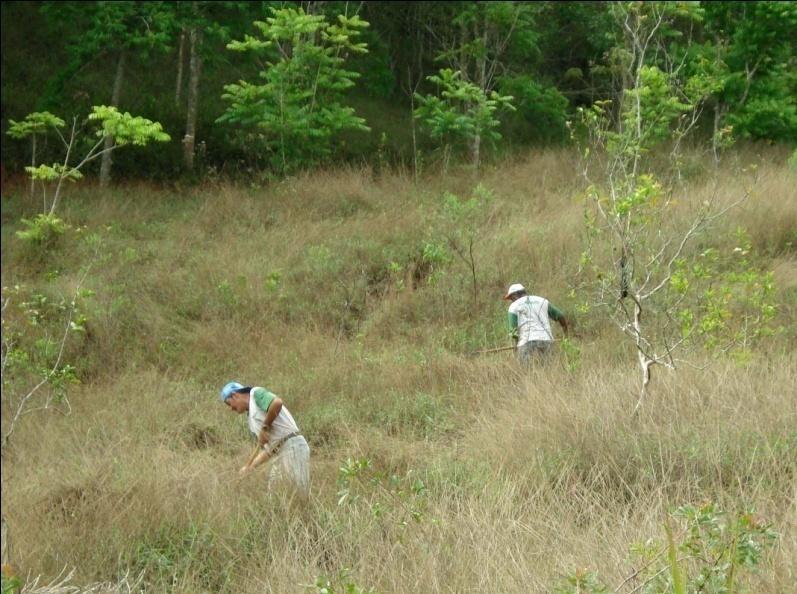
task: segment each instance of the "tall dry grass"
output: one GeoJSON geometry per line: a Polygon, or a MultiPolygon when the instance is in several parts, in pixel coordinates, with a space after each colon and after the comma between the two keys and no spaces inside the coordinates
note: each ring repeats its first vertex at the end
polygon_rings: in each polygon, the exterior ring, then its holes
{"type": "MultiPolygon", "coordinates": [[[[444,190],[466,196],[476,182],[468,172],[424,180],[417,188],[410,177],[357,169],[316,172],[260,189],[221,186],[184,193],[131,188],[105,194],[90,188],[76,191],[64,201],[64,218],[100,235],[102,246],[89,281],[97,295],[86,303],[88,336],[69,345],[83,382],[70,391],[71,415],[37,413],[26,417],[3,456],[3,512],[11,524],[15,563],[23,574],[57,577],[64,567],[75,567],[77,583],[111,582],[143,571],[148,592],[308,592],[322,575],[340,590],[348,583],[382,592],[550,592],[561,577],[581,568],[593,570],[615,588],[631,573],[629,546],[664,537],[663,518],[672,506],[710,500],[731,511],[754,509],[781,534],[758,573],[741,578],[752,592],[786,593],[794,583],[797,554],[797,397],[795,249],[792,236],[797,225],[796,176],[768,154],[759,159],[759,181],[751,201],[729,215],[706,240],[724,246],[737,225],[746,226],[764,265],[775,269],[781,332],[742,359],[697,359],[708,367],[656,374],[652,398],[636,419],[630,416],[639,386],[632,353],[602,320],[572,316],[581,333],[577,365],[560,353],[543,368],[524,374],[506,352],[474,359],[464,355],[474,344],[503,344],[505,306],[499,299],[508,282],[520,281],[568,310],[571,274],[580,251],[581,203],[572,153],[540,150],[484,171],[480,181],[495,193],[495,214],[482,234],[477,255],[481,295],[472,302],[467,269],[452,261],[436,283],[400,284],[384,272],[391,262],[410,263],[425,239],[432,211],[444,190]],[[281,491],[267,492],[262,471],[240,481],[235,472],[251,449],[243,422],[218,402],[218,388],[232,378],[267,386],[284,398],[311,444],[313,487],[310,504],[302,507],[281,491]],[[369,459],[372,468],[350,483],[352,502],[338,505],[345,460],[369,459]]],[[[23,191],[12,195],[4,210],[3,283],[23,282],[51,292],[67,291],[90,251],[74,232],[46,260],[33,266],[10,234],[16,215],[25,210],[23,191]],[[41,274],[56,267],[61,272],[45,282],[41,274]]],[[[733,200],[740,179],[724,171],[717,186],[706,182],[707,163],[688,184],[690,201],[716,192],[733,200]]]]}

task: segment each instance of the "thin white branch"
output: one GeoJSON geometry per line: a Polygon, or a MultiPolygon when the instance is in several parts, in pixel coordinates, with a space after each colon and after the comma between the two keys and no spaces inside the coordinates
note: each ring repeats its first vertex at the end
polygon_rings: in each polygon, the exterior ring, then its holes
{"type": "Polygon", "coordinates": [[[76,287],[73,298],[71,302],[60,343],[59,351],[55,362],[49,372],[47,372],[43,379],[32,388],[19,402],[8,429],[2,438],[1,447],[5,447],[16,427],[18,421],[25,411],[26,406],[28,402],[43,386],[49,382],[51,377],[58,371],[63,355],[66,343],[71,327],[72,318],[76,308],[76,303],[83,283],[87,277],[94,261],[93,259],[86,268],[76,287]]]}
{"type": "Polygon", "coordinates": [[[70,138],[64,160],[63,169],[60,175],[53,198],[53,202],[49,210],[49,215],[52,215],[55,210],[60,194],[61,188],[66,175],[66,170],[71,153],[72,148],[75,140],[76,130],[77,118],[73,118],[73,120],[70,138]]]}

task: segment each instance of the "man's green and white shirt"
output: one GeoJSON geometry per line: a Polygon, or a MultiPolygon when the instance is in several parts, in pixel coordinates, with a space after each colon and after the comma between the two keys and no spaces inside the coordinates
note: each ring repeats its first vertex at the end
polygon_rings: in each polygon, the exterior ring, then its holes
{"type": "Polygon", "coordinates": [[[513,334],[517,331],[518,347],[530,341],[554,341],[549,319],[558,320],[564,315],[546,299],[537,296],[527,295],[516,300],[509,306],[508,315],[509,324],[513,334]]]}
{"type": "MultiPolygon", "coordinates": [[[[250,392],[248,423],[250,431],[257,437],[262,427],[266,417],[266,411],[276,397],[276,395],[261,387],[254,387],[250,392]]],[[[274,420],[271,426],[270,435],[270,440],[272,443],[294,432],[299,432],[298,427],[287,407],[283,404],[280,412],[274,420]]]]}

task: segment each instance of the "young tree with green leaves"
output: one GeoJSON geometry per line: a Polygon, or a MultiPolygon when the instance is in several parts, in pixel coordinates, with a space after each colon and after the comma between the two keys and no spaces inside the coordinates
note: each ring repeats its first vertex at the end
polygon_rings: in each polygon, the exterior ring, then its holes
{"type": "Polygon", "coordinates": [[[433,234],[443,236],[448,247],[468,268],[471,278],[472,297],[474,305],[478,302],[479,287],[478,282],[476,249],[484,228],[490,221],[492,213],[493,194],[489,189],[480,184],[474,188],[470,197],[463,199],[451,193],[445,193],[437,210],[433,234]]]}
{"type": "Polygon", "coordinates": [[[587,243],[581,262],[587,309],[599,304],[635,346],[642,379],[635,413],[646,398],[654,365],[672,369],[689,362],[680,354],[697,345],[726,350],[765,334],[775,311],[769,300],[772,292],[771,275],[758,271],[747,256],[749,248],[742,232],[735,250],[725,253],[713,248],[696,249],[694,245],[710,227],[711,223],[747,196],[748,188],[733,200],[724,202],[716,191],[699,204],[682,195],[680,146],[697,124],[702,107],[715,86],[714,70],[682,69],[682,62],[668,59],[662,35],[677,24],[701,17],[699,6],[676,3],[617,3],[612,7],[626,40],[623,62],[627,70],[619,107],[604,101],[580,111],[585,137],[583,174],[588,183],[585,214],[587,243]],[[662,178],[654,173],[655,153],[670,155],[670,174],[662,178]]]}
{"type": "MultiPolygon", "coordinates": [[[[437,35],[441,49],[436,59],[447,64],[451,70],[457,71],[463,81],[475,86],[483,96],[491,98],[502,79],[510,79],[517,74],[511,64],[525,62],[537,49],[538,35],[534,20],[536,8],[528,3],[498,1],[494,2],[451,2],[448,9],[453,12],[449,27],[442,27],[437,35]]],[[[478,170],[481,158],[482,133],[477,127],[468,137],[471,164],[478,170]]],[[[524,64],[520,71],[525,71],[528,64],[524,64]]]]}
{"type": "Polygon", "coordinates": [[[368,23],[356,16],[338,15],[337,22],[329,22],[325,16],[308,14],[301,8],[271,8],[271,17],[254,23],[260,36],[246,35],[244,39],[230,43],[227,47],[234,51],[254,53],[261,62],[260,83],[243,81],[225,86],[224,98],[230,105],[218,121],[239,125],[250,132],[247,141],[268,151],[274,168],[283,173],[323,160],[331,153],[333,139],[344,130],[370,131],[363,119],[355,115],[354,110],[344,104],[346,91],[353,87],[359,74],[344,67],[349,54],[367,52],[366,44],[356,40],[368,23]]]}
{"type": "MultiPolygon", "coordinates": [[[[13,120],[9,121],[8,135],[16,139],[30,138],[32,147],[31,154],[31,168],[35,168],[37,161],[37,140],[39,136],[43,136],[49,131],[63,127],[66,123],[61,119],[46,111],[44,112],[35,112],[27,115],[20,123],[13,120]]],[[[32,199],[35,191],[35,180],[31,178],[30,193],[32,199]]]]}
{"type": "Polygon", "coordinates": [[[78,131],[78,120],[74,118],[69,134],[65,137],[61,130],[66,125],[63,120],[49,114],[45,117],[41,114],[32,114],[21,122],[12,122],[7,134],[16,138],[26,138],[44,130],[38,126],[30,126],[28,122],[46,123],[46,128],[57,134],[62,143],[65,152],[63,162],[25,167],[33,183],[39,182],[42,188],[43,210],[40,216],[52,220],[66,181],[76,181],[84,177],[80,170],[87,164],[117,149],[127,145],[145,146],[151,142],[164,142],[171,140],[159,123],[127,113],[120,113],[115,107],[103,106],[95,106],[88,118],[88,123],[100,125],[95,134],[98,140],[76,164],[71,164],[77,147],[78,131]],[[105,146],[108,137],[114,138],[115,142],[109,146],[105,146]],[[52,192],[48,202],[48,192],[51,188],[52,192]]]}
{"type": "MultiPolygon", "coordinates": [[[[502,137],[497,128],[501,124],[496,115],[501,109],[513,110],[512,96],[503,96],[494,91],[488,93],[476,85],[463,80],[460,72],[449,69],[442,69],[439,74],[427,77],[428,81],[438,84],[440,96],[415,94],[418,104],[413,117],[420,119],[432,138],[443,143],[443,169],[447,170],[450,157],[452,141],[462,140],[472,145],[477,139],[480,146],[483,139],[494,141],[502,137]]],[[[473,167],[477,169],[479,165],[478,153],[474,153],[473,167]]]]}
{"type": "Polygon", "coordinates": [[[779,537],[772,524],[752,511],[729,513],[711,501],[698,506],[684,505],[666,513],[662,526],[663,538],[653,538],[634,544],[629,550],[631,565],[626,578],[617,586],[610,589],[594,572],[579,570],[565,577],[554,590],[558,594],[607,594],[611,592],[642,592],[648,594],[725,594],[748,591],[744,586],[748,576],[753,575],[766,560],[768,551],[776,545],[779,537]]]}

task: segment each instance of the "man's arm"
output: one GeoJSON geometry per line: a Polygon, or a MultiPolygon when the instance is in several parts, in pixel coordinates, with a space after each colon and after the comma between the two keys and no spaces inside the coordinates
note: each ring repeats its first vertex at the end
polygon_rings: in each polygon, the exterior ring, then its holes
{"type": "Polygon", "coordinates": [[[560,325],[562,326],[565,336],[569,336],[570,332],[569,328],[569,324],[566,318],[562,315],[559,320],[557,320],[560,325]]]}
{"type": "Polygon", "coordinates": [[[258,436],[258,442],[261,446],[266,444],[269,440],[268,432],[273,422],[279,414],[282,408],[283,404],[282,400],[278,397],[275,397],[267,408],[264,423],[258,436]]]}
{"type": "Polygon", "coordinates": [[[262,450],[257,456],[249,466],[250,470],[254,469],[261,465],[270,458],[271,454],[269,450],[262,450]]]}
{"type": "Polygon", "coordinates": [[[269,459],[270,455],[270,451],[264,449],[259,451],[255,457],[249,461],[248,461],[246,465],[239,470],[240,474],[244,475],[253,470],[262,464],[269,459]]]}
{"type": "Polygon", "coordinates": [[[517,344],[519,337],[518,322],[518,318],[517,314],[510,311],[508,314],[508,323],[510,330],[510,334],[516,345],[517,344]]]}
{"type": "Polygon", "coordinates": [[[569,324],[566,318],[562,312],[552,304],[549,301],[548,306],[548,314],[550,318],[558,322],[562,326],[565,336],[569,336],[569,324]]]}

